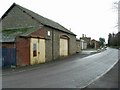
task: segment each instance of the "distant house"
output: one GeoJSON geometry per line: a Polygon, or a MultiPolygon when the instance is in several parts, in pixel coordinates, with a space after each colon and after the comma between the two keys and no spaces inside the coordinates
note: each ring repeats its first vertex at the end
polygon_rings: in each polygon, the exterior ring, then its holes
{"type": "Polygon", "coordinates": [[[81,51],[80,40],[81,39],[76,39],[76,53],[82,52],[81,51]]]}
{"type": "Polygon", "coordinates": [[[85,40],[81,39],[80,40],[80,46],[82,50],[87,49],[87,42],[85,40]]]}
{"type": "Polygon", "coordinates": [[[76,53],[76,35],[72,32],[67,29],[58,23],[39,15],[21,6],[14,3],[5,13],[2,17],[1,19],[2,25],[2,30],[0,30],[0,34],[2,34],[2,38],[0,42],[2,42],[2,46],[0,46],[2,50],[2,61],[4,66],[10,65],[14,65],[21,66],[37,64],[46,62],[57,59],[58,58],[70,55],[76,53]]]}
{"type": "Polygon", "coordinates": [[[80,45],[82,49],[92,48],[96,49],[100,48],[100,46],[99,41],[98,41],[94,39],[91,40],[91,37],[86,37],[86,35],[82,34],[82,37],[80,39],[80,45]]]}
{"type": "MultiPolygon", "coordinates": [[[[82,34],[82,37],[79,39],[84,40],[85,43],[87,43],[87,48],[90,48],[91,42],[91,37],[86,37],[86,35],[82,34]]],[[[86,46],[85,45],[85,47],[86,47],[86,46]]]]}
{"type": "Polygon", "coordinates": [[[94,38],[93,40],[92,38],[91,43],[92,48],[96,49],[100,48],[100,45],[98,40],[97,42],[94,38]]]}

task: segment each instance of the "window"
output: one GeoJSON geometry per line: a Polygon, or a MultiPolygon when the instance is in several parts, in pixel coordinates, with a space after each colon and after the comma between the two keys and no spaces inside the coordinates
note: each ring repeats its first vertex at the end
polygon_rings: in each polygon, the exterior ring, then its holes
{"type": "Polygon", "coordinates": [[[47,35],[50,36],[50,31],[49,32],[48,30],[47,35]]]}
{"type": "Polygon", "coordinates": [[[35,44],[33,44],[33,57],[37,56],[37,45],[35,44]]]}

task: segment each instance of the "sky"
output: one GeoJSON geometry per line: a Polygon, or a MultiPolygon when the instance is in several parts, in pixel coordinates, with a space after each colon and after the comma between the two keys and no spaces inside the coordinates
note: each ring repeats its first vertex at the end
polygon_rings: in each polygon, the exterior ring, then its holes
{"type": "Polygon", "coordinates": [[[117,10],[115,7],[114,2],[118,2],[120,0],[1,0],[0,3],[0,17],[3,15],[14,2],[17,4],[35,12],[36,13],[54,21],[57,22],[66,28],[70,30],[77,35],[77,38],[79,38],[83,35],[81,34],[86,34],[87,37],[91,37],[93,39],[99,40],[100,37],[105,38],[105,39],[107,43],[108,35],[109,33],[113,33],[113,32],[117,33],[118,32],[118,28],[114,26],[116,26],[118,21],[117,20],[118,16],[117,14],[117,10]]]}

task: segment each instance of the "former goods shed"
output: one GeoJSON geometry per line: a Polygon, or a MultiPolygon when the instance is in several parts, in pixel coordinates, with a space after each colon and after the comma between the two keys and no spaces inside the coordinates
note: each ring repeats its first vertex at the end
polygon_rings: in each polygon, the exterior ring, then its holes
{"type": "Polygon", "coordinates": [[[5,13],[2,17],[1,20],[2,26],[2,30],[0,30],[0,35],[2,32],[2,36],[1,43],[2,41],[2,46],[0,46],[2,50],[2,61],[4,66],[14,65],[21,66],[37,64],[42,63],[49,61],[54,60],[58,58],[70,55],[76,53],[76,46],[80,46],[78,45],[76,45],[76,35],[72,32],[67,29],[58,23],[46,18],[31,11],[21,6],[14,3],[5,13]]]}

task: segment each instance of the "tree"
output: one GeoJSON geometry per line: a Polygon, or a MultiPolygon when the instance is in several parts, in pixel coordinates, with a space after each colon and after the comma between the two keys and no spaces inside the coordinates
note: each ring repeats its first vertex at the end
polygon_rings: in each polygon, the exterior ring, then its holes
{"type": "Polygon", "coordinates": [[[108,46],[115,46],[120,47],[120,0],[117,2],[112,3],[114,4],[114,9],[117,10],[118,14],[118,22],[116,26],[114,27],[118,27],[118,33],[116,34],[112,33],[114,34],[109,33],[108,38],[108,46]]]}
{"type": "Polygon", "coordinates": [[[116,46],[119,46],[120,48],[120,32],[118,32],[115,37],[116,46]]]}
{"type": "Polygon", "coordinates": [[[112,35],[113,34],[109,33],[108,38],[108,46],[111,46],[112,44],[112,35]]]}
{"type": "Polygon", "coordinates": [[[119,32],[116,34],[112,33],[114,34],[109,33],[108,38],[108,46],[119,46],[120,48],[120,32],[119,32]]]}
{"type": "Polygon", "coordinates": [[[99,39],[100,45],[101,46],[103,47],[105,44],[105,39],[100,37],[99,39]]]}
{"type": "Polygon", "coordinates": [[[113,7],[116,9],[118,9],[118,2],[114,2],[113,5],[114,3],[113,7]]]}
{"type": "MultiPolygon", "coordinates": [[[[117,2],[118,1],[114,2],[113,3],[113,10],[114,10],[116,14],[117,14],[119,15],[117,16],[120,17],[119,13],[120,15],[120,0],[117,2]]],[[[115,28],[118,28],[120,24],[119,22],[119,18],[118,19],[118,22],[116,22],[115,28]]]]}

